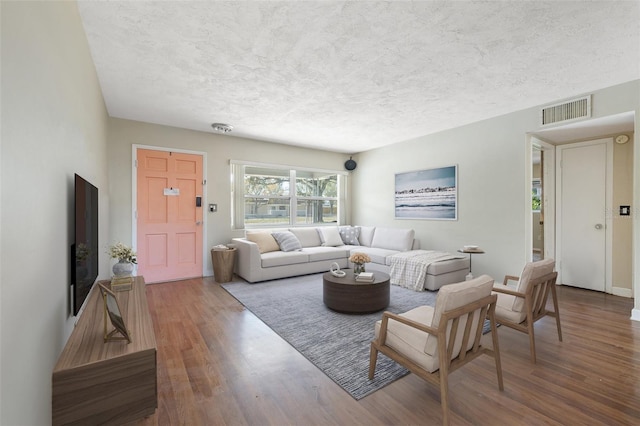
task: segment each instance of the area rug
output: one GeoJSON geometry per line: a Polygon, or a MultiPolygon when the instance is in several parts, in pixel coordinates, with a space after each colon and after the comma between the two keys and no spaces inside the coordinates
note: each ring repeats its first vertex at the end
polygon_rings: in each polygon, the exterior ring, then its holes
{"type": "MultiPolygon", "coordinates": [[[[337,313],[329,309],[322,302],[322,273],[252,284],[237,282],[223,284],[222,287],[334,381],[349,393],[354,399],[358,400],[406,375],[408,371],[383,355],[379,354],[375,376],[373,380],[368,379],[370,343],[374,336],[375,322],[381,318],[382,312],[362,315],[337,313]]],[[[391,303],[386,310],[396,313],[401,313],[422,305],[434,306],[437,292],[417,292],[396,286],[391,286],[391,303]]]]}

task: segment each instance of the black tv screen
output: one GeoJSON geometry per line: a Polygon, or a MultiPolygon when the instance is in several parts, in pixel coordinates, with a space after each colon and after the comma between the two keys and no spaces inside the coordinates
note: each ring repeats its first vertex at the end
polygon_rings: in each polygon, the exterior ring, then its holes
{"type": "Polygon", "coordinates": [[[72,264],[71,268],[73,299],[73,314],[77,315],[89,293],[98,275],[98,188],[75,173],[75,213],[74,217],[75,233],[74,242],[72,246],[72,264]]]}

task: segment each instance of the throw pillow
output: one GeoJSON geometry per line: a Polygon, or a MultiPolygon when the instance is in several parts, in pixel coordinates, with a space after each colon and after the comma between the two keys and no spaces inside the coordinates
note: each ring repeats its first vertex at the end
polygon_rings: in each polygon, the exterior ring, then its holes
{"type": "Polygon", "coordinates": [[[246,231],[246,239],[253,242],[257,244],[260,254],[275,251],[279,251],[280,249],[279,245],[271,234],[271,233],[263,231],[246,231]]]}
{"type": "Polygon", "coordinates": [[[302,247],[317,247],[321,245],[321,240],[315,227],[299,227],[297,228],[289,228],[289,231],[293,233],[297,238],[299,240],[302,247]]]}
{"type": "Polygon", "coordinates": [[[376,228],[377,227],[369,226],[360,226],[360,234],[358,238],[360,243],[360,245],[370,247],[372,246],[372,242],[376,228]]]}
{"type": "Polygon", "coordinates": [[[331,227],[321,227],[317,228],[318,233],[322,243],[321,246],[331,247],[342,246],[344,244],[337,227],[333,226],[331,227]]]}
{"type": "Polygon", "coordinates": [[[296,236],[292,232],[288,231],[284,231],[280,232],[273,232],[272,235],[277,242],[279,246],[281,251],[286,252],[294,251],[298,251],[302,249],[302,245],[296,236]]]}
{"type": "Polygon", "coordinates": [[[383,228],[377,227],[375,231],[371,245],[370,247],[401,251],[408,251],[412,249],[413,242],[415,233],[413,229],[383,228]]]}
{"type": "Polygon", "coordinates": [[[358,239],[360,234],[360,227],[344,226],[339,228],[339,233],[342,240],[345,244],[350,245],[354,245],[359,246],[360,244],[358,239]]]}

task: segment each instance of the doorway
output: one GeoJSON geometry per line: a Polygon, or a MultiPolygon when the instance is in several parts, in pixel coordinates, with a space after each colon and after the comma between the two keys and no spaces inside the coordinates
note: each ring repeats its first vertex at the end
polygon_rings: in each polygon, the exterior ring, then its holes
{"type": "MultiPolygon", "coordinates": [[[[535,146],[540,145],[544,152],[543,204],[544,210],[544,258],[556,258],[556,268],[559,272],[558,283],[563,284],[568,275],[563,274],[560,234],[561,225],[556,223],[559,219],[555,202],[561,202],[560,194],[550,194],[559,186],[555,181],[556,165],[560,160],[556,154],[565,146],[582,142],[606,139],[611,141],[620,134],[631,135],[635,132],[635,112],[631,111],[609,116],[542,128],[527,134],[525,157],[527,167],[525,175],[527,209],[531,212],[532,170],[532,160],[535,146]]],[[[634,288],[637,284],[634,279],[633,266],[634,243],[630,237],[632,233],[629,229],[630,217],[623,217],[619,212],[622,206],[632,204],[634,183],[633,143],[623,144],[612,143],[612,160],[606,171],[612,190],[608,194],[607,206],[601,208],[606,217],[602,227],[605,231],[605,270],[604,289],[606,293],[626,297],[633,297],[634,288]]],[[[525,254],[530,261],[533,247],[532,215],[527,215],[525,223],[525,254]]],[[[599,222],[594,222],[590,225],[594,229],[599,222]]],[[[580,260],[584,267],[585,257],[584,255],[580,260]]]]}
{"type": "Polygon", "coordinates": [[[135,235],[138,260],[138,274],[145,276],[145,281],[149,283],[184,279],[203,276],[203,166],[203,156],[199,154],[162,150],[135,148],[135,168],[136,172],[135,197],[136,212],[135,219],[135,235]]]}
{"type": "Polygon", "coordinates": [[[611,292],[611,250],[612,232],[611,215],[606,214],[612,209],[612,189],[613,147],[612,138],[557,146],[557,158],[556,167],[557,213],[557,263],[558,279],[562,284],[604,292],[611,292]]]}
{"type": "Polygon", "coordinates": [[[537,146],[534,145],[532,155],[532,188],[531,199],[532,203],[531,207],[532,213],[532,261],[538,261],[544,259],[544,204],[543,191],[544,183],[543,179],[544,159],[544,151],[537,146]]]}
{"type": "Polygon", "coordinates": [[[531,136],[531,142],[530,173],[529,184],[527,188],[529,208],[531,212],[529,223],[530,251],[528,260],[534,261],[549,258],[555,258],[555,170],[555,157],[556,146],[531,136]]]}

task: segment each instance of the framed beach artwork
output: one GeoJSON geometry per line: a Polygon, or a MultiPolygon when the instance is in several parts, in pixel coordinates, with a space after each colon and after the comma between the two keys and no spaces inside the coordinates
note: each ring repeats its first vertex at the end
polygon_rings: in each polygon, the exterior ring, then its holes
{"type": "Polygon", "coordinates": [[[457,191],[458,187],[457,178],[457,165],[395,174],[395,219],[401,219],[457,220],[457,191]]]}

